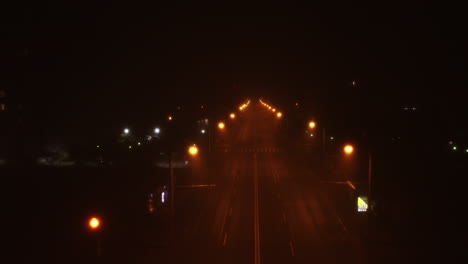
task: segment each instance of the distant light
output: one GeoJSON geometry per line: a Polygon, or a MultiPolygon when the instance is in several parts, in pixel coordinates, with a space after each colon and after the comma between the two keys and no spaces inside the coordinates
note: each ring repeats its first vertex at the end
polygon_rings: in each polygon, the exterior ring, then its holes
{"type": "Polygon", "coordinates": [[[218,128],[221,129],[221,130],[225,128],[225,124],[223,122],[219,122],[218,124],[218,128]]]}
{"type": "Polygon", "coordinates": [[[332,136],[331,135],[330,140],[334,140],[334,137],[332,136]]]}
{"type": "Polygon", "coordinates": [[[93,217],[89,220],[88,224],[91,229],[94,230],[98,229],[100,225],[100,221],[97,217],[93,217]]]}
{"type": "Polygon", "coordinates": [[[179,110],[182,108],[179,106],[176,108],[179,110]]]}
{"type": "Polygon", "coordinates": [[[132,146],[130,145],[127,147],[130,149],[132,149],[132,146]]]}
{"type": "Polygon", "coordinates": [[[409,110],[409,108],[407,107],[405,107],[404,110],[409,110]]]}
{"type": "Polygon", "coordinates": [[[357,85],[357,82],[356,81],[352,81],[352,85],[355,86],[357,85]]]}
{"type": "Polygon", "coordinates": [[[131,131],[127,128],[125,128],[124,131],[125,134],[129,134],[130,132],[131,131]]]}
{"type": "Polygon", "coordinates": [[[169,115],[168,118],[169,122],[170,121],[173,119],[171,115],[169,115]]]}
{"type": "Polygon", "coordinates": [[[451,145],[453,144],[453,141],[449,141],[448,144],[451,145]]]}
{"type": "Polygon", "coordinates": [[[315,136],[311,133],[310,136],[311,137],[315,136]]]}
{"type": "Polygon", "coordinates": [[[354,151],[354,147],[352,145],[348,144],[346,145],[345,145],[343,149],[346,155],[351,155],[354,151]]]}
{"type": "Polygon", "coordinates": [[[242,105],[241,107],[240,105],[239,110],[242,111],[243,109],[242,105]]]}
{"type": "Polygon", "coordinates": [[[457,150],[457,146],[453,146],[452,148],[455,152],[457,150]]]}
{"type": "Polygon", "coordinates": [[[296,102],[295,105],[298,106],[300,104],[296,102]]]}
{"type": "Polygon", "coordinates": [[[203,129],[201,131],[202,134],[205,134],[206,131],[203,129]]]}
{"type": "Polygon", "coordinates": [[[468,153],[468,148],[464,151],[467,153],[468,153]]]}
{"type": "Polygon", "coordinates": [[[280,112],[278,112],[277,115],[278,118],[281,118],[282,117],[282,113],[280,112]]]}
{"type": "Polygon", "coordinates": [[[272,111],[273,112],[275,112],[277,110],[273,108],[272,111]]]}
{"type": "Polygon", "coordinates": [[[161,194],[161,202],[164,203],[165,203],[165,194],[164,190],[161,194]]]}
{"type": "Polygon", "coordinates": [[[188,148],[190,149],[188,150],[189,154],[193,156],[197,155],[198,151],[198,148],[194,145],[188,148]]]}
{"type": "Polygon", "coordinates": [[[100,148],[100,145],[97,145],[96,148],[100,148]]]}
{"type": "Polygon", "coordinates": [[[159,134],[160,132],[160,128],[155,128],[154,131],[154,133],[159,134]]]}
{"type": "Polygon", "coordinates": [[[411,109],[414,111],[417,109],[414,107],[411,109]]]}
{"type": "Polygon", "coordinates": [[[316,127],[316,123],[314,121],[310,121],[309,124],[309,128],[311,128],[312,129],[316,127]]]}
{"type": "Polygon", "coordinates": [[[234,119],[235,118],[235,114],[233,113],[231,113],[230,116],[231,119],[234,119]]]}
{"type": "Polygon", "coordinates": [[[137,145],[140,146],[141,144],[141,142],[137,142],[137,145]]]}
{"type": "Polygon", "coordinates": [[[203,107],[205,106],[201,105],[201,109],[205,108],[203,107]]]}

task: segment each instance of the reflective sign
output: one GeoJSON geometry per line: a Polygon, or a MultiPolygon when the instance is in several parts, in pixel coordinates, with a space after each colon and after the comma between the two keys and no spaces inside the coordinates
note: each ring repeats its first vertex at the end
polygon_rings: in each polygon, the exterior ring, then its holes
{"type": "Polygon", "coordinates": [[[358,212],[366,212],[368,208],[368,198],[365,196],[358,196],[357,201],[357,208],[358,212]]]}

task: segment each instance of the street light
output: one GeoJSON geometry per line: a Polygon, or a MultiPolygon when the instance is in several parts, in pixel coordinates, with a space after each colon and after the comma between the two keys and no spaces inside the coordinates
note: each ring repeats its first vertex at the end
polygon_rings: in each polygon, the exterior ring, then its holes
{"type": "Polygon", "coordinates": [[[316,123],[314,121],[310,121],[309,123],[309,127],[310,129],[314,129],[316,127],[316,123]]]}
{"type": "Polygon", "coordinates": [[[231,119],[234,119],[235,118],[235,114],[233,113],[231,113],[230,116],[231,119]]]}
{"type": "Polygon", "coordinates": [[[196,145],[192,145],[194,146],[190,146],[188,150],[189,154],[192,156],[196,156],[198,153],[198,147],[197,149],[196,145]]]}
{"type": "Polygon", "coordinates": [[[225,124],[223,122],[219,122],[218,124],[218,128],[221,130],[223,130],[225,128],[225,124]]]}
{"type": "Polygon", "coordinates": [[[173,121],[171,120],[173,119],[171,115],[169,115],[168,118],[169,121],[173,121]]]}
{"type": "Polygon", "coordinates": [[[282,113],[280,112],[278,112],[276,116],[278,117],[276,118],[281,118],[282,117],[282,113]]]}
{"type": "MultiPolygon", "coordinates": [[[[88,222],[88,226],[90,229],[90,230],[95,232],[99,231],[101,225],[100,220],[98,217],[91,217],[88,222]]],[[[101,249],[101,240],[99,234],[100,233],[96,233],[96,253],[99,258],[102,254],[101,249]]]]}
{"type": "Polygon", "coordinates": [[[159,134],[160,132],[160,128],[155,128],[154,131],[155,134],[159,134]]]}
{"type": "Polygon", "coordinates": [[[124,130],[124,134],[129,134],[130,132],[129,128],[125,128],[124,130]]]}
{"type": "Polygon", "coordinates": [[[100,226],[100,222],[99,218],[95,217],[94,217],[90,218],[90,219],[88,223],[88,225],[91,230],[98,230],[100,226]]]}
{"type": "Polygon", "coordinates": [[[344,153],[347,155],[351,155],[354,151],[354,147],[352,145],[348,144],[346,144],[343,149],[344,153]]]}

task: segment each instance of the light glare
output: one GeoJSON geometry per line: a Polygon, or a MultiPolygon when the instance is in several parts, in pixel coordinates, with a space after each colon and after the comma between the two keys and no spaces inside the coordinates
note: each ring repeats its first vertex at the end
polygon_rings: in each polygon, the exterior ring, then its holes
{"type": "Polygon", "coordinates": [[[345,145],[343,149],[346,155],[351,155],[354,151],[354,147],[352,145],[348,144],[346,145],[345,145]]]}
{"type": "Polygon", "coordinates": [[[92,217],[89,221],[89,223],[88,224],[91,229],[95,230],[99,228],[100,224],[100,220],[98,218],[94,217],[92,217]]]}

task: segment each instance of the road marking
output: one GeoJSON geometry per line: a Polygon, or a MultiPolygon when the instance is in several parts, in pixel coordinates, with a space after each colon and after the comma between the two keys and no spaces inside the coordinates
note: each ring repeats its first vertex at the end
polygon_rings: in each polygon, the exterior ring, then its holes
{"type": "Polygon", "coordinates": [[[259,212],[258,191],[258,173],[257,160],[257,156],[255,152],[254,154],[254,264],[259,264],[261,263],[260,252],[260,241],[259,212]]]}
{"type": "Polygon", "coordinates": [[[227,219],[228,212],[226,210],[226,213],[224,215],[222,224],[220,232],[222,234],[224,230],[224,229],[227,219]]]}
{"type": "Polygon", "coordinates": [[[228,235],[227,231],[224,236],[223,243],[223,247],[225,247],[227,242],[228,235]]]}
{"type": "Polygon", "coordinates": [[[289,243],[291,254],[294,258],[295,256],[295,252],[294,247],[292,241],[289,242],[289,243]]]}
{"type": "Polygon", "coordinates": [[[348,234],[349,234],[348,230],[344,224],[339,216],[337,216],[337,219],[340,224],[347,235],[348,234]]]}
{"type": "Polygon", "coordinates": [[[273,166],[272,168],[272,173],[274,178],[275,184],[278,184],[278,174],[275,168],[273,166]]]}
{"type": "Polygon", "coordinates": [[[216,184],[203,184],[199,185],[183,185],[175,186],[178,188],[189,188],[204,187],[216,187],[216,184]]]}

